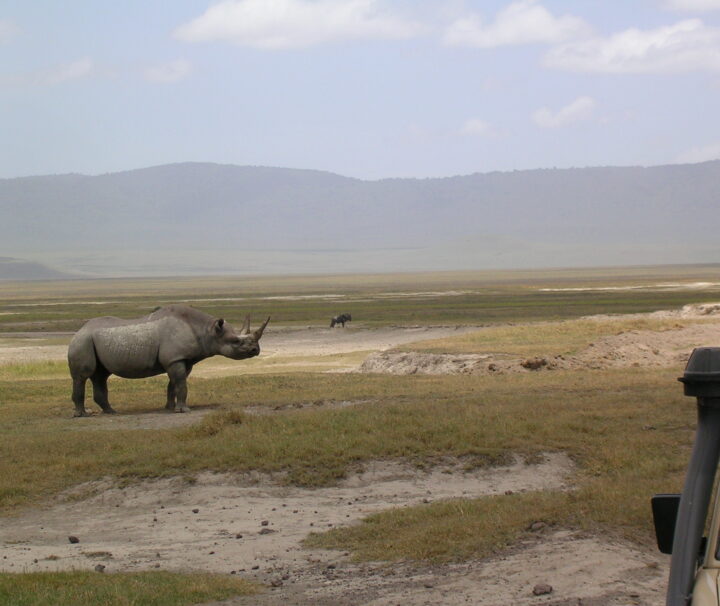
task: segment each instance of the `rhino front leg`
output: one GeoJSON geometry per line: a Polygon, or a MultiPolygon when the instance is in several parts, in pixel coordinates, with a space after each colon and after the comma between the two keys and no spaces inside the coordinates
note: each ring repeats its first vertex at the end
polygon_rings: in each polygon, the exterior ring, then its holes
{"type": "Polygon", "coordinates": [[[73,378],[72,400],[75,406],[74,417],[85,417],[89,415],[84,406],[86,380],[88,379],[73,378]]]}
{"type": "MultiPolygon", "coordinates": [[[[172,379],[169,379],[167,387],[167,397],[165,409],[175,411],[177,402],[177,397],[175,385],[172,379]]],[[[186,372],[185,373],[185,380],[189,376],[193,366],[187,362],[185,365],[186,372]]],[[[177,412],[187,412],[191,409],[185,405],[185,410],[181,410],[177,412]]],[[[185,394],[187,394],[187,390],[186,388],[185,394]]],[[[168,371],[168,375],[170,374],[168,371]]]]}
{"type": "Polygon", "coordinates": [[[110,414],[115,414],[116,412],[109,403],[108,396],[107,380],[109,375],[97,373],[91,377],[93,388],[93,398],[96,404],[101,407],[103,413],[110,414]]]}
{"type": "Polygon", "coordinates": [[[174,412],[189,412],[190,408],[187,405],[187,377],[189,373],[188,366],[183,360],[170,365],[167,371],[170,383],[168,387],[168,397],[171,392],[174,392],[175,398],[174,412]]]}

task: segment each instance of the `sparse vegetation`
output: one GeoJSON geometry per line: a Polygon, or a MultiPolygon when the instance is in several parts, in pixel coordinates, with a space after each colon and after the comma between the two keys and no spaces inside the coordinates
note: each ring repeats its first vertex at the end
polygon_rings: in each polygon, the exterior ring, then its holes
{"type": "MultiPolygon", "coordinates": [[[[508,376],[402,376],[311,373],[319,359],[308,358],[290,370],[282,359],[256,368],[249,362],[242,376],[194,376],[193,401],[216,409],[194,425],[185,428],[106,431],[93,419],[73,419],[65,363],[47,362],[0,366],[0,505],[7,513],[83,482],[111,475],[122,482],[177,475],[188,477],[203,470],[281,472],[286,482],[309,486],[329,485],[372,459],[401,458],[428,465],[437,457],[465,456],[498,461],[514,452],[532,457],[547,451],[565,451],[579,464],[573,491],[529,493],[435,503],[378,513],[357,525],[310,536],[308,545],[341,548],[361,559],[410,559],[455,560],[486,555],[515,542],[535,519],[560,527],[597,529],[643,542],[650,541],[649,495],[679,489],[694,428],[694,407],[676,383],[677,369],[538,372],[508,376]],[[338,409],[295,408],[291,405],[332,399],[363,403],[338,409]],[[246,414],[246,407],[280,409],[272,415],[246,414]]],[[[647,310],[681,305],[690,299],[687,293],[630,291],[606,296],[595,293],[547,296],[523,283],[469,296],[397,300],[369,296],[362,313],[378,312],[368,323],[451,323],[459,320],[517,322],[531,318],[573,317],[582,313],[647,310]]],[[[566,324],[503,325],[449,340],[423,343],[426,351],[466,352],[496,350],[521,356],[572,351],[601,336],[625,330],[672,329],[676,322],[648,320],[573,321],[566,324]]],[[[117,381],[111,389],[119,409],[126,415],[158,410],[163,406],[164,377],[138,381],[117,381]]],[[[316,302],[270,303],[286,322],[322,320],[337,305],[316,302]]],[[[117,300],[117,311],[133,315],[150,301],[148,284],[117,300]]],[[[229,318],[242,316],[242,306],[267,309],[257,301],[215,306],[229,318]]],[[[79,304],[67,310],[67,325],[79,323],[90,309],[79,304]]],[[[694,294],[694,300],[718,299],[716,292],[694,294]]],[[[379,293],[388,284],[369,285],[368,294],[379,293]]],[[[188,297],[179,287],[170,294],[179,301],[188,297]]],[[[47,321],[41,308],[33,321],[47,321]]],[[[319,280],[312,288],[328,287],[319,280]]],[[[39,291],[26,297],[46,297],[39,291]]]]}
{"type": "Polygon", "coordinates": [[[187,606],[211,600],[221,600],[237,595],[251,595],[259,591],[260,587],[242,579],[225,575],[195,574],[176,574],[165,572],[119,573],[107,574],[75,571],[71,572],[41,572],[21,574],[0,574],[0,606],[87,606],[99,604],[106,606],[187,606]]]}

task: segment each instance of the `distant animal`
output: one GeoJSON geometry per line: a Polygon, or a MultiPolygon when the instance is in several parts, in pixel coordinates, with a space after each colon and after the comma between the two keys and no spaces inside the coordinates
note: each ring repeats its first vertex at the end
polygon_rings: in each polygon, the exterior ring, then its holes
{"type": "Polygon", "coordinates": [[[347,313],[344,313],[339,315],[332,318],[331,319],[330,327],[333,328],[336,324],[340,324],[345,328],[345,323],[351,321],[352,319],[351,315],[347,313]]]}
{"type": "Polygon", "coordinates": [[[215,318],[194,308],[183,305],[171,305],[158,308],[145,317],[129,320],[112,317],[102,317],[89,320],[73,337],[68,347],[68,362],[73,383],[72,400],[75,406],[75,417],[89,416],[84,406],[86,381],[90,379],[93,386],[93,399],[105,413],[115,413],[108,400],[107,378],[112,374],[125,378],[143,378],[167,373],[168,378],[166,409],[188,413],[186,380],[194,365],[209,357],[219,355],[238,360],[257,356],[260,351],[259,341],[269,321],[270,317],[251,334],[249,315],[238,334],[223,318],[215,318]]]}

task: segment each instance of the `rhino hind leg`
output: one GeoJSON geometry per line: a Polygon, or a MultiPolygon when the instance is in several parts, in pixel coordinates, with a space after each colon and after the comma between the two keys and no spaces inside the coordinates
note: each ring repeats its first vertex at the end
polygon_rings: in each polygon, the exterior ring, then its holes
{"type": "Polygon", "coordinates": [[[73,383],[72,400],[75,406],[75,411],[73,415],[75,417],[84,417],[89,415],[84,406],[85,394],[85,387],[87,379],[83,378],[73,378],[73,383]]]}
{"type": "Polygon", "coordinates": [[[108,395],[107,380],[109,375],[104,372],[97,371],[91,378],[93,389],[93,398],[96,404],[101,408],[103,413],[110,414],[115,414],[116,411],[109,405],[108,395]]]}

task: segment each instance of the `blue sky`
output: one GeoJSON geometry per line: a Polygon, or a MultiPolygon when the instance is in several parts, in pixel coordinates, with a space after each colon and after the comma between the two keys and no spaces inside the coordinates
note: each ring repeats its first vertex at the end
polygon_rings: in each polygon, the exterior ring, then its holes
{"type": "Polygon", "coordinates": [[[174,0],[170,2],[127,0],[122,2],[7,0],[0,5],[0,177],[76,172],[96,174],[182,161],[196,161],[318,169],[364,179],[439,176],[532,168],[664,164],[720,159],[720,0],[521,0],[513,1],[409,0],[174,0]]]}

